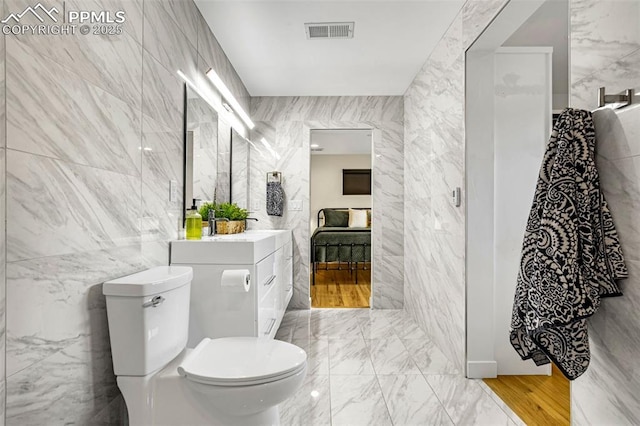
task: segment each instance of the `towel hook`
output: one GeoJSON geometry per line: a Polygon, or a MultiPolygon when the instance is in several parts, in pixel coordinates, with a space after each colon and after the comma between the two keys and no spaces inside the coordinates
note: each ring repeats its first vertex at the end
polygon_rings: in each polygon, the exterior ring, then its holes
{"type": "Polygon", "coordinates": [[[613,109],[619,109],[631,105],[633,101],[634,91],[633,89],[628,89],[622,94],[611,95],[607,95],[605,87],[600,87],[598,90],[598,108],[602,108],[610,104],[613,109]]]}
{"type": "Polygon", "coordinates": [[[278,171],[271,171],[273,172],[268,172],[266,175],[266,179],[267,183],[271,182],[275,182],[282,183],[282,173],[278,171]]]}

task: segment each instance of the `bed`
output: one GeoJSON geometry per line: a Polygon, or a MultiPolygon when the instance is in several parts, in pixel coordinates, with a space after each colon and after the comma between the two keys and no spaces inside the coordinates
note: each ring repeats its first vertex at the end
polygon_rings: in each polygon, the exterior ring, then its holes
{"type": "MultiPolygon", "coordinates": [[[[326,208],[319,210],[317,218],[317,227],[311,238],[312,284],[315,286],[316,274],[321,263],[325,264],[325,269],[329,269],[329,263],[337,263],[337,269],[347,268],[352,273],[359,268],[360,263],[365,270],[371,259],[371,245],[370,208],[352,209],[354,210],[366,210],[369,219],[366,227],[348,227],[348,208],[326,208]],[[343,221],[346,213],[347,222],[343,221]]],[[[354,282],[358,283],[358,275],[356,271],[354,282]]]]}

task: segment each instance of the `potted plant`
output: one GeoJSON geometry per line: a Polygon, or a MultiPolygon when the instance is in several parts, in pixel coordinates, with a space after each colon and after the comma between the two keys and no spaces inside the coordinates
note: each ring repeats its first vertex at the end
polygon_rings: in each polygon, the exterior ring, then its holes
{"type": "Polygon", "coordinates": [[[215,203],[211,202],[205,202],[201,204],[199,209],[199,213],[202,217],[202,226],[207,228],[208,224],[209,210],[215,210],[215,203]]]}
{"type": "Polygon", "coordinates": [[[200,213],[204,218],[208,218],[209,210],[214,209],[216,219],[228,219],[228,221],[220,220],[216,221],[216,232],[219,234],[231,234],[245,232],[245,220],[248,216],[247,210],[240,208],[234,203],[222,203],[218,204],[206,203],[200,207],[200,213]]]}

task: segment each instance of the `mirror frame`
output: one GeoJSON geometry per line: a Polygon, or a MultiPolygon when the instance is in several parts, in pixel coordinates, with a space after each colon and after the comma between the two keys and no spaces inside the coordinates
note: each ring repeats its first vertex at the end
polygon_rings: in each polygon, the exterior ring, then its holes
{"type": "Polygon", "coordinates": [[[186,82],[183,86],[183,130],[182,134],[183,146],[183,181],[182,204],[181,222],[183,230],[185,228],[186,214],[187,207],[186,194],[187,161],[187,126],[188,128],[187,119],[187,107],[188,97],[187,92],[188,90],[186,82]]]}

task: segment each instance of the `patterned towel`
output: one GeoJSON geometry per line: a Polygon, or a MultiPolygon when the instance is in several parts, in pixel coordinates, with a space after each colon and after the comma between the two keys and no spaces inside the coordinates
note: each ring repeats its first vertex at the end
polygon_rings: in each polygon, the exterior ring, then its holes
{"type": "Polygon", "coordinates": [[[608,206],[600,190],[598,174],[594,159],[595,131],[591,113],[587,111],[568,109],[561,114],[556,123],[545,153],[525,234],[513,310],[510,336],[511,344],[523,360],[531,359],[538,365],[548,364],[550,358],[570,381],[586,372],[590,359],[587,319],[597,311],[602,297],[622,295],[615,281],[628,276],[618,237],[608,206]]]}
{"type": "Polygon", "coordinates": [[[284,191],[281,182],[268,182],[266,192],[266,206],[267,214],[273,216],[282,216],[284,207],[284,191]]]}

